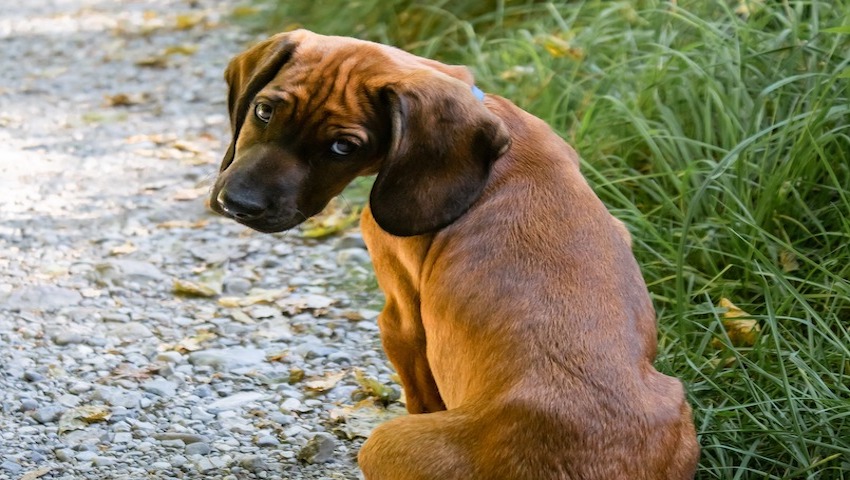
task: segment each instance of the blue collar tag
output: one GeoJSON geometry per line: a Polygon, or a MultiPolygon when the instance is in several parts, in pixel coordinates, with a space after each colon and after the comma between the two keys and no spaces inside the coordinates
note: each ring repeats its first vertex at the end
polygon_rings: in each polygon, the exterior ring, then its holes
{"type": "Polygon", "coordinates": [[[474,84],[471,89],[471,90],[473,94],[478,100],[483,102],[485,97],[485,95],[483,91],[476,86],[474,84]]]}

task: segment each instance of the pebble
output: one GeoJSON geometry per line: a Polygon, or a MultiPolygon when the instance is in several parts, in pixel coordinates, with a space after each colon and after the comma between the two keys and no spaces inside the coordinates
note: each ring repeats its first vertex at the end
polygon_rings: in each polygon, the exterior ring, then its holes
{"type": "Polygon", "coordinates": [[[281,442],[274,436],[270,435],[266,435],[261,437],[257,441],[257,446],[262,447],[267,447],[278,446],[281,442]]]}
{"type": "Polygon", "coordinates": [[[19,474],[24,468],[19,464],[11,461],[6,460],[0,464],[0,468],[8,472],[13,475],[19,474]]]}
{"type": "Polygon", "coordinates": [[[38,422],[42,424],[52,423],[58,420],[63,412],[67,409],[61,406],[47,406],[38,409],[34,411],[32,417],[38,422]]]}
{"type": "Polygon", "coordinates": [[[259,392],[252,392],[240,392],[217,400],[208,405],[208,410],[213,413],[230,410],[233,410],[254,402],[258,401],[266,397],[266,394],[259,392]]]}
{"type": "Polygon", "coordinates": [[[211,452],[211,448],[209,444],[201,442],[186,444],[185,453],[188,455],[206,455],[211,452]]]}
{"type": "Polygon", "coordinates": [[[162,397],[171,397],[175,395],[177,391],[178,385],[176,382],[163,379],[155,379],[146,382],[141,385],[142,389],[146,391],[162,397]]]}
{"type": "Polygon", "coordinates": [[[303,462],[309,464],[329,462],[333,457],[334,451],[337,445],[337,440],[333,435],[323,432],[319,432],[314,435],[298,453],[298,459],[303,462]]]}

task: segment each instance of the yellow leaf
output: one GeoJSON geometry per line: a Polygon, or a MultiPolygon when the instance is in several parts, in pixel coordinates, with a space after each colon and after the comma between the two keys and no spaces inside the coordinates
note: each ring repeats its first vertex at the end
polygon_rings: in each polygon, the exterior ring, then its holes
{"type": "Polygon", "coordinates": [[[279,289],[252,289],[250,293],[247,297],[223,297],[218,300],[219,305],[228,308],[244,307],[260,303],[271,303],[289,294],[291,290],[287,287],[279,289]]]}
{"type": "Polygon", "coordinates": [[[36,480],[51,472],[54,467],[42,467],[35,470],[28,472],[19,478],[21,480],[36,480]]]}
{"type": "MultiPolygon", "coordinates": [[[[722,323],[729,339],[733,346],[738,347],[750,347],[756,344],[760,331],[760,327],[756,319],[749,318],[750,315],[735,305],[728,299],[722,298],[719,303],[719,307],[727,310],[722,316],[722,323]]],[[[716,346],[714,342],[711,343],[716,346]]]]}
{"type": "Polygon", "coordinates": [[[178,295],[200,297],[213,297],[221,293],[221,289],[215,289],[212,285],[192,282],[187,280],[177,279],[173,280],[173,292],[178,295]]]}
{"type": "Polygon", "coordinates": [[[582,60],[585,56],[585,52],[579,48],[571,46],[569,42],[553,35],[546,35],[539,38],[538,41],[551,56],[558,58],[566,57],[575,60],[582,60]]]}
{"type": "Polygon", "coordinates": [[[359,394],[374,398],[379,402],[385,406],[395,401],[399,400],[399,392],[389,386],[385,385],[376,379],[366,376],[360,369],[355,369],[355,379],[361,388],[352,395],[359,394]]]}
{"type": "Polygon", "coordinates": [[[109,419],[111,415],[110,409],[105,406],[82,406],[67,410],[61,416],[59,420],[59,434],[63,433],[67,431],[85,428],[90,423],[105,421],[109,419]]]}
{"type": "Polygon", "coordinates": [[[794,253],[786,250],[780,251],[779,262],[782,268],[783,272],[788,273],[798,270],[800,266],[796,256],[794,253]]]}
{"type": "Polygon", "coordinates": [[[349,211],[343,207],[341,201],[336,197],[321,213],[307,220],[304,225],[302,232],[303,237],[316,239],[326,237],[343,231],[356,224],[359,218],[360,210],[357,206],[349,211]]]}
{"type": "Polygon", "coordinates": [[[200,48],[196,45],[183,44],[181,45],[175,45],[164,48],[163,54],[167,56],[170,55],[193,55],[200,48]]]}
{"type": "Polygon", "coordinates": [[[119,255],[132,253],[136,251],[137,247],[129,242],[122,245],[114,247],[110,251],[110,255],[119,255]]]}
{"type": "Polygon", "coordinates": [[[190,29],[202,22],[204,20],[204,16],[199,14],[182,14],[176,16],[176,28],[180,30],[185,30],[190,29]]]}
{"type": "Polygon", "coordinates": [[[336,386],[336,384],[343,379],[348,372],[345,371],[337,373],[327,373],[322,377],[310,380],[304,383],[304,389],[316,393],[321,393],[330,390],[336,386]]]}
{"type": "Polygon", "coordinates": [[[407,413],[404,407],[398,405],[394,405],[385,408],[373,399],[367,399],[354,406],[346,406],[334,409],[329,412],[331,422],[337,425],[333,428],[334,432],[349,439],[359,438],[368,438],[375,427],[380,424],[407,413]]]}

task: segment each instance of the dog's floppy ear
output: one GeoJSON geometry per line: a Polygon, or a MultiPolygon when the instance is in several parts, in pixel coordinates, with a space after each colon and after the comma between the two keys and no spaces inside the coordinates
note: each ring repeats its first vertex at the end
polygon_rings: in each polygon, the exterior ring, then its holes
{"type": "Polygon", "coordinates": [[[371,192],[370,207],[374,218],[382,229],[395,236],[411,236],[435,231],[455,221],[479,198],[488,179],[492,164],[509,146],[510,140],[503,123],[489,111],[466,83],[435,71],[425,70],[414,73],[395,83],[385,86],[383,92],[391,115],[391,143],[371,192]]]}
{"type": "Polygon", "coordinates": [[[232,133],[232,139],[219,170],[223,171],[234,161],[236,144],[240,130],[246,118],[253,97],[268,83],[274,78],[280,69],[290,58],[295,48],[295,42],[286,34],[279,34],[261,42],[233,58],[226,69],[225,76],[229,88],[228,97],[228,104],[232,133]]]}

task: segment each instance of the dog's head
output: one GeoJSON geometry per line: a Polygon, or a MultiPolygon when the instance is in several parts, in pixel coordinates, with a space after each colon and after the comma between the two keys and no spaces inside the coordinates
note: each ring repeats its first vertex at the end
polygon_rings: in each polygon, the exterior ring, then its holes
{"type": "Polygon", "coordinates": [[[211,195],[211,209],[262,232],[282,231],[297,225],[318,212],[356,176],[378,173],[370,197],[370,209],[379,226],[393,235],[408,236],[434,231],[455,221],[481,194],[494,161],[507,149],[510,140],[502,122],[491,114],[472,90],[473,80],[467,69],[424,59],[391,47],[348,38],[323,36],[302,30],[276,35],[232,59],[225,74],[229,87],[228,99],[233,137],[211,195]]]}

